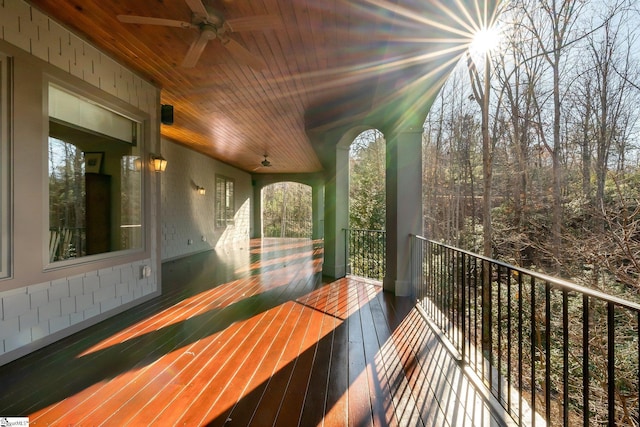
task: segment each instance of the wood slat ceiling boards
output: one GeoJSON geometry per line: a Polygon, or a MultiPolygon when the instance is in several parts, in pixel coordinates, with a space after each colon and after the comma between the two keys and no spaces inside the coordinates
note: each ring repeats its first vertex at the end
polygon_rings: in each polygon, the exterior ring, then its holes
{"type": "Polygon", "coordinates": [[[254,171],[266,152],[273,166],[264,172],[293,173],[316,172],[323,169],[321,144],[315,142],[313,136],[353,125],[393,126],[403,121],[423,119],[437,89],[467,46],[474,30],[496,7],[496,0],[481,1],[392,0],[44,0],[31,0],[32,5],[85,38],[128,67],[162,88],[161,103],[174,105],[174,124],[161,127],[161,135],[197,151],[250,172],[254,171]],[[183,62],[192,45],[200,36],[216,38],[202,41],[203,49],[194,66],[185,68],[183,62]],[[144,22],[125,22],[119,15],[159,18],[177,26],[154,25],[144,22]],[[193,10],[206,10],[209,20],[194,15],[193,10]]]}

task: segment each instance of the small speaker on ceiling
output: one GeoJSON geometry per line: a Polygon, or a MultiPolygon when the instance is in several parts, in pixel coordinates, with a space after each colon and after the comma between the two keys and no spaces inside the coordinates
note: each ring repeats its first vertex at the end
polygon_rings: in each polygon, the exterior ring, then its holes
{"type": "Polygon", "coordinates": [[[174,121],[174,109],[172,105],[165,104],[161,104],[161,123],[167,125],[172,125],[174,121]]]}

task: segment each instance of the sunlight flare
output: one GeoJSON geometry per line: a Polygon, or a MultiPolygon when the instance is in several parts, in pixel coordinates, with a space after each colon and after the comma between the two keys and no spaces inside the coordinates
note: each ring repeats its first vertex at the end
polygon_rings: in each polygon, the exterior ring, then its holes
{"type": "Polygon", "coordinates": [[[497,49],[500,43],[501,34],[499,28],[495,26],[481,28],[473,36],[470,46],[470,51],[482,54],[487,54],[497,49]]]}

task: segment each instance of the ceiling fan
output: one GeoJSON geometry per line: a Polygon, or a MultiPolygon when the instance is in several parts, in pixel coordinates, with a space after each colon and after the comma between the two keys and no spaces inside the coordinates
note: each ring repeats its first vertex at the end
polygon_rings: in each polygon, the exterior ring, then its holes
{"type": "Polygon", "coordinates": [[[270,161],[267,159],[268,155],[266,154],[264,154],[264,161],[263,159],[260,163],[261,166],[254,168],[254,171],[261,168],[262,167],[271,167],[272,165],[270,161]]]}
{"type": "Polygon", "coordinates": [[[272,29],[281,26],[281,20],[275,15],[265,15],[225,20],[219,12],[205,6],[201,0],[184,0],[192,11],[191,22],[160,18],[129,15],[117,15],[118,20],[124,23],[156,25],[192,29],[197,29],[199,33],[198,37],[192,43],[182,63],[182,67],[191,68],[195,66],[209,41],[217,39],[237,61],[258,70],[264,69],[266,65],[263,59],[255,56],[238,42],[228,36],[228,33],[237,32],[272,29]]]}

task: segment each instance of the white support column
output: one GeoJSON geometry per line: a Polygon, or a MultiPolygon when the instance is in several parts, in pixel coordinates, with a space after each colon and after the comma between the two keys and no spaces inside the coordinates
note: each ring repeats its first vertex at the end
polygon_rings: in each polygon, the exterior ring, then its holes
{"type": "Polygon", "coordinates": [[[332,170],[328,171],[325,187],[325,203],[324,210],[325,214],[324,231],[324,252],[323,275],[334,278],[344,277],[346,273],[345,238],[345,230],[348,226],[349,181],[349,147],[336,146],[335,159],[332,170]]]}
{"type": "Polygon", "coordinates": [[[384,289],[394,293],[399,296],[407,296],[411,294],[411,250],[409,234],[422,235],[422,127],[405,129],[387,136],[386,207],[386,226],[387,236],[386,259],[387,263],[384,281],[384,289]]]}

